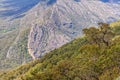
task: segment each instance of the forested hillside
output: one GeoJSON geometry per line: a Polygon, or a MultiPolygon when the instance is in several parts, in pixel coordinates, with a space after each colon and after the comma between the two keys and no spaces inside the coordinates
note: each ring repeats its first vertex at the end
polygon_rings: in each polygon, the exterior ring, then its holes
{"type": "Polygon", "coordinates": [[[109,26],[111,25],[104,23],[99,23],[98,26],[98,28],[92,27],[83,29],[84,36],[80,38],[78,38],[67,44],[58,49],[56,49],[47,54],[43,57],[27,64],[23,65],[20,67],[14,70],[9,71],[1,73],[0,75],[0,79],[3,80],[119,80],[120,74],[120,27],[119,25],[112,27],[109,26]]]}

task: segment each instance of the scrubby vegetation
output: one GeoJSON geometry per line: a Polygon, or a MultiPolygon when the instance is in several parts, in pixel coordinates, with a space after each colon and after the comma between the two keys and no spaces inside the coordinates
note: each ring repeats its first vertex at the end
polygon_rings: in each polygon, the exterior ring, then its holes
{"type": "Polygon", "coordinates": [[[18,62],[20,64],[25,63],[32,60],[32,57],[29,55],[28,50],[27,44],[28,42],[28,37],[30,29],[28,27],[28,29],[21,31],[20,36],[20,38],[17,44],[16,45],[16,46],[18,50],[17,52],[18,52],[17,56],[18,56],[17,59],[18,57],[20,58],[15,60],[18,60],[17,64],[18,62]]]}
{"type": "Polygon", "coordinates": [[[119,78],[120,74],[120,36],[118,28],[120,28],[120,26],[115,27],[111,27],[107,24],[103,23],[99,23],[98,26],[100,27],[96,28],[94,27],[87,28],[83,30],[84,34],[84,37],[79,38],[65,45],[58,49],[56,49],[47,54],[43,57],[34,61],[24,65],[14,70],[2,73],[0,76],[1,80],[116,80],[119,78]]]}
{"type": "Polygon", "coordinates": [[[22,30],[18,33],[17,34],[17,30],[13,32],[7,34],[10,34],[7,36],[6,34],[5,37],[6,35],[6,39],[2,40],[4,39],[0,40],[2,43],[0,45],[1,46],[4,47],[5,48],[3,49],[0,47],[1,48],[0,53],[0,70],[3,71],[1,70],[5,71],[4,70],[13,68],[25,63],[32,60],[32,58],[28,53],[27,46],[28,38],[29,30],[31,29],[27,28],[22,30]],[[8,46],[6,47],[3,46],[8,46]]]}

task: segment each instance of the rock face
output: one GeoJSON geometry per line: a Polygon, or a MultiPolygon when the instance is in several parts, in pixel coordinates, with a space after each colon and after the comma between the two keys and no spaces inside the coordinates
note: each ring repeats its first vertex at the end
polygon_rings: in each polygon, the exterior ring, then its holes
{"type": "MultiPolygon", "coordinates": [[[[57,0],[51,5],[44,5],[47,3],[40,3],[32,10],[27,14],[30,15],[35,18],[35,17],[37,18],[32,25],[32,28],[30,32],[28,43],[29,52],[32,56],[34,58],[40,57],[44,55],[46,53],[54,49],[59,47],[68,42],[81,35],[82,34],[82,30],[83,28],[96,25],[99,22],[107,22],[107,23],[115,21],[119,19],[120,19],[120,5],[118,4],[114,4],[104,3],[100,1],[90,0],[92,1],[84,0],[57,0]]],[[[30,17],[29,15],[28,17],[30,17]]]]}

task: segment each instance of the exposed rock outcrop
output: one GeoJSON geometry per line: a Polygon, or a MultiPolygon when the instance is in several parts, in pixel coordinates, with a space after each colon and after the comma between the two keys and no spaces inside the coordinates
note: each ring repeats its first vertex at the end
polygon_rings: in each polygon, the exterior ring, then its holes
{"type": "Polygon", "coordinates": [[[103,2],[97,0],[92,1],[84,0],[79,1],[69,0],[57,0],[54,4],[50,5],[45,5],[45,3],[41,3],[39,4],[30,11],[28,15],[29,19],[31,17],[37,18],[35,21],[33,20],[31,32],[30,32],[28,44],[29,52],[32,56],[34,58],[40,57],[44,55],[46,53],[54,49],[59,47],[68,42],[81,35],[82,33],[82,29],[86,27],[97,25],[98,22],[107,22],[107,23],[115,21],[119,19],[120,19],[120,5],[116,4],[103,3],[103,2]]]}

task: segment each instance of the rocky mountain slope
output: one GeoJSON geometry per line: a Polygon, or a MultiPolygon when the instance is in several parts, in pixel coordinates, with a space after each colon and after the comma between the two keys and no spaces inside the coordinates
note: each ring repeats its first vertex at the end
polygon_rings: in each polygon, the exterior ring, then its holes
{"type": "MultiPolygon", "coordinates": [[[[97,24],[99,22],[107,22],[107,23],[115,21],[120,19],[120,4],[103,3],[103,2],[96,0],[90,0],[92,1],[84,0],[80,0],[82,1],[76,0],[40,0],[40,3],[39,1],[35,3],[34,7],[25,9],[27,10],[17,8],[17,10],[13,12],[18,14],[16,15],[12,14],[12,15],[6,17],[5,12],[7,11],[1,13],[1,11],[0,14],[2,17],[0,16],[0,67],[1,69],[6,68],[4,69],[9,68],[17,66],[17,65],[25,63],[31,60],[31,55],[33,59],[43,56],[45,53],[57,48],[79,36],[82,35],[82,29],[85,27],[93,26],[97,24]],[[18,12],[18,11],[22,11],[23,12],[18,12]],[[3,18],[3,14],[5,15],[3,18]]],[[[5,10],[4,9],[0,7],[0,11],[5,10]]]]}
{"type": "MultiPolygon", "coordinates": [[[[119,19],[120,19],[120,8],[119,10],[120,5],[115,4],[111,5],[100,1],[93,1],[83,0],[79,1],[69,0],[57,0],[57,1],[52,4],[53,5],[44,6],[45,3],[41,3],[39,4],[31,10],[28,14],[32,17],[34,22],[32,28],[30,32],[28,43],[29,52],[33,57],[33,58],[37,57],[41,57],[45,53],[59,47],[64,44],[68,42],[81,35],[82,33],[81,29],[82,30],[85,27],[87,27],[95,25],[99,22],[107,22],[107,23],[115,21],[119,19]],[[37,19],[33,19],[35,18],[37,18],[37,19]],[[112,7],[114,6],[115,8],[112,7]],[[37,21],[34,21],[35,20],[37,21]]],[[[28,17],[30,16],[25,16],[28,17]]]]}
{"type": "Polygon", "coordinates": [[[92,27],[90,28],[84,29],[85,36],[80,38],[78,38],[67,44],[66,44],[63,46],[50,52],[41,58],[33,61],[27,64],[21,66],[16,69],[4,72],[0,74],[0,79],[3,80],[82,80],[119,80],[120,78],[120,35],[120,25],[115,27],[109,27],[109,25],[104,24],[103,26],[99,25],[99,28],[92,27]],[[106,42],[102,41],[104,40],[109,42],[106,46],[106,42]],[[86,32],[85,30],[86,30],[88,31],[86,32]],[[113,35],[114,33],[114,37],[113,35]]]}

